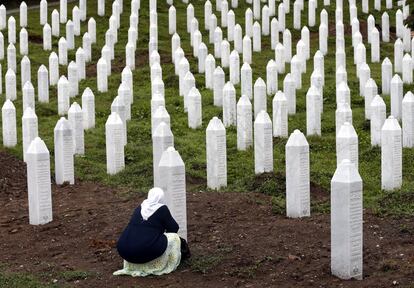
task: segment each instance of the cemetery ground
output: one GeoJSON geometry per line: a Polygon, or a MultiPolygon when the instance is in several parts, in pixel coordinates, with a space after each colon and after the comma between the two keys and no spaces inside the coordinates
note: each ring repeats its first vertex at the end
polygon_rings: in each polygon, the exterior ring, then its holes
{"type": "MultiPolygon", "coordinates": [[[[284,211],[274,203],[272,197],[263,193],[209,192],[188,192],[188,215],[189,241],[193,254],[191,259],[179,267],[177,271],[165,276],[138,278],[112,276],[112,272],[120,268],[122,263],[114,246],[118,236],[127,223],[135,206],[145,198],[142,194],[129,194],[124,190],[110,188],[96,183],[79,181],[76,185],[53,186],[54,222],[41,226],[28,225],[25,163],[1,151],[0,162],[4,165],[0,172],[0,205],[2,209],[0,220],[1,247],[0,252],[0,287],[198,287],[398,287],[414,287],[414,253],[413,248],[414,222],[412,217],[392,217],[378,216],[369,211],[365,212],[364,237],[364,281],[342,281],[330,275],[330,215],[323,210],[309,218],[288,219],[283,215],[284,211]]],[[[314,202],[327,206],[329,202],[329,191],[313,184],[311,192],[314,202]]]]}
{"type": "MultiPolygon", "coordinates": [[[[109,84],[109,93],[98,93],[96,87],[96,63],[105,40],[108,18],[96,16],[96,1],[88,1],[88,16],[93,16],[97,22],[97,44],[92,46],[93,64],[87,65],[87,79],[80,82],[80,91],[89,86],[96,95],[96,128],[85,133],[85,156],[75,158],[76,186],[53,187],[54,222],[37,227],[28,225],[27,194],[25,164],[17,159],[22,159],[21,134],[22,96],[18,72],[18,98],[16,102],[19,143],[16,147],[0,153],[0,236],[0,287],[60,287],[64,285],[82,287],[162,287],[227,287],[391,287],[396,280],[397,287],[414,287],[414,269],[414,149],[403,149],[403,186],[401,190],[390,192],[381,191],[381,157],[379,148],[370,148],[369,122],[364,119],[363,98],[359,96],[351,47],[347,45],[348,80],[352,98],[353,124],[359,136],[359,171],[364,182],[364,278],[362,282],[340,280],[330,275],[330,233],[329,194],[330,181],[336,167],[335,138],[335,74],[334,5],[327,8],[330,21],[329,53],[325,58],[324,112],[322,119],[322,137],[308,137],[310,148],[312,217],[299,220],[285,219],[285,165],[284,150],[287,139],[274,139],[274,173],[254,176],[253,148],[243,152],[236,149],[236,128],[227,128],[228,186],[217,193],[206,189],[205,129],[212,116],[222,116],[221,108],[213,106],[212,92],[204,87],[204,75],[195,74],[196,84],[203,98],[203,127],[196,130],[188,129],[182,98],[178,94],[178,77],[174,75],[168,29],[168,7],[163,0],[158,3],[159,40],[158,44],[165,86],[166,107],[171,116],[171,127],[175,137],[175,145],[186,165],[188,199],[189,243],[194,257],[175,272],[167,276],[138,279],[112,276],[112,272],[120,268],[122,263],[114,248],[115,242],[130,216],[152,185],[152,152],[150,110],[150,70],[148,62],[149,20],[148,1],[142,1],[141,6],[134,78],[134,101],[131,120],[128,125],[128,144],[125,150],[126,169],[115,176],[106,175],[104,125],[121,78],[120,73],[125,66],[125,48],[129,17],[122,17],[109,84]]],[[[39,24],[39,14],[37,10],[29,10],[28,27],[32,79],[37,79],[36,73],[41,64],[47,64],[49,53],[42,50],[42,30],[39,24]]],[[[50,104],[36,103],[36,112],[39,118],[39,133],[51,152],[53,169],[53,128],[59,118],[57,114],[56,87],[50,87],[50,104]]],[[[289,134],[295,129],[306,130],[305,98],[312,68],[303,75],[303,89],[297,91],[297,114],[289,117],[289,134]]],[[[262,37],[262,53],[253,53],[253,79],[266,76],[266,61],[274,56],[268,37],[262,37]]],[[[185,30],[185,5],[177,0],[177,28],[192,70],[198,65],[191,53],[190,40],[185,30]]],[[[240,0],[239,8],[235,9],[236,21],[242,25],[246,4],[240,0]]],[[[318,45],[317,27],[311,30],[311,56],[316,52],[318,45]]],[[[370,65],[372,78],[381,83],[381,69],[379,63],[370,65]]],[[[202,0],[193,3],[201,27],[204,22],[202,0]]],[[[393,44],[381,43],[381,58],[393,55],[393,44]]],[[[349,22],[345,20],[346,42],[351,42],[349,22]]],[[[300,36],[300,32],[291,29],[293,44],[300,36]]],[[[361,31],[366,39],[365,22],[361,19],[361,31]]],[[[404,92],[414,89],[414,85],[404,85],[404,92]]],[[[130,8],[130,1],[124,1],[126,14],[130,8]]],[[[292,14],[288,14],[286,23],[292,24],[292,14]]],[[[53,37],[53,50],[57,50],[57,39],[53,37]]],[[[278,86],[283,88],[283,77],[279,76],[278,86]]],[[[390,13],[390,23],[395,24],[394,13],[390,13]]],[[[81,45],[81,38],[76,36],[76,47],[81,45]]],[[[378,24],[382,14],[374,12],[378,24]]],[[[111,2],[107,1],[106,11],[111,11],[111,2]]],[[[82,25],[82,35],[87,29],[85,21],[82,25]]],[[[69,54],[69,59],[75,59],[73,49],[69,54]]],[[[317,19],[324,6],[317,8],[317,19]]],[[[68,11],[72,10],[74,3],[68,3],[68,11]]],[[[66,67],[60,66],[61,74],[66,72],[66,67]]],[[[383,97],[389,108],[389,96],[383,97]]],[[[302,24],[308,22],[303,12],[302,24]]],[[[202,32],[205,44],[208,33],[202,32]]],[[[268,96],[268,108],[273,99],[268,96]]],[[[7,64],[2,60],[3,72],[7,64]]],[[[241,87],[236,87],[239,98],[241,87]]],[[[73,100],[80,102],[80,95],[73,100]]],[[[370,60],[370,48],[366,57],[370,60]]]]}

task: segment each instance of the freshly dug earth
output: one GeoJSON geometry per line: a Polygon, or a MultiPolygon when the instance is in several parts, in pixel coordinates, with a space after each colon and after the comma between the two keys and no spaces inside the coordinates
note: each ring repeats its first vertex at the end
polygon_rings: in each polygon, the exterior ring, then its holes
{"type": "MultiPolygon", "coordinates": [[[[143,200],[143,196],[121,197],[119,191],[94,183],[78,183],[73,186],[53,186],[53,202],[54,222],[38,227],[28,225],[28,214],[25,164],[4,152],[0,152],[0,227],[0,261],[4,273],[18,272],[31,274],[47,283],[55,282],[58,286],[91,287],[377,287],[414,287],[414,217],[407,219],[382,219],[365,211],[364,238],[364,281],[342,281],[330,275],[330,214],[318,214],[306,219],[297,220],[274,214],[271,205],[271,196],[249,193],[188,193],[189,244],[192,250],[192,259],[170,275],[144,278],[114,277],[111,272],[121,268],[122,262],[114,248],[117,238],[128,221],[133,209],[143,200]]],[[[312,197],[329,201],[329,192],[314,188],[312,197]]]]}

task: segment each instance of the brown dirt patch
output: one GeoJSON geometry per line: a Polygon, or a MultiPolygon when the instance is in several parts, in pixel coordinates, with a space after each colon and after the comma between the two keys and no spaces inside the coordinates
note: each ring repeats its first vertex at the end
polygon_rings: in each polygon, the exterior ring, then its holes
{"type": "MultiPolygon", "coordinates": [[[[122,262],[114,247],[118,236],[129,220],[134,208],[143,200],[138,196],[127,199],[117,196],[116,191],[95,183],[78,183],[73,186],[58,187],[53,185],[54,222],[41,226],[29,226],[28,221],[27,194],[24,163],[0,151],[0,203],[2,210],[0,217],[0,233],[1,237],[0,262],[7,265],[7,271],[31,273],[45,281],[58,280],[56,284],[81,287],[275,287],[391,287],[396,280],[402,288],[414,283],[414,218],[401,219],[379,218],[366,212],[364,228],[364,281],[342,281],[330,275],[330,214],[317,214],[307,219],[296,220],[272,213],[270,196],[254,193],[188,193],[189,241],[193,255],[191,261],[183,265],[174,273],[160,277],[134,278],[112,276],[112,272],[120,268],[122,262]],[[89,271],[87,278],[64,278],[62,271],[89,271]]],[[[312,184],[312,200],[321,201],[326,198],[327,192],[312,184]]]]}
{"type": "Polygon", "coordinates": [[[30,43],[43,44],[43,38],[42,36],[29,33],[28,38],[28,39],[30,43]]]}

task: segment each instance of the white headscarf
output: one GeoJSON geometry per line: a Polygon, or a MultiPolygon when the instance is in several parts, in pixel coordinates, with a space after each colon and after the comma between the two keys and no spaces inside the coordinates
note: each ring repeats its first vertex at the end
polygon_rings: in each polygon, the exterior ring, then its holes
{"type": "Polygon", "coordinates": [[[141,207],[141,214],[144,220],[148,220],[148,218],[154,214],[160,207],[164,206],[163,202],[164,198],[164,193],[162,189],[155,187],[148,192],[148,194],[147,199],[142,202],[141,207]]]}

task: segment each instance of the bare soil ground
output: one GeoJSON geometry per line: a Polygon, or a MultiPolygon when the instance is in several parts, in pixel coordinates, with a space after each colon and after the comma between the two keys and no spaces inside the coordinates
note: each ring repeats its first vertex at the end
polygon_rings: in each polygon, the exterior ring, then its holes
{"type": "MultiPolygon", "coordinates": [[[[252,193],[188,193],[189,241],[193,256],[191,260],[179,267],[178,271],[166,276],[141,278],[113,277],[112,272],[122,267],[122,262],[114,248],[117,238],[128,221],[133,209],[143,200],[143,196],[121,197],[119,191],[94,183],[78,183],[73,186],[53,186],[53,200],[54,222],[38,227],[28,225],[28,214],[25,164],[6,153],[0,152],[0,257],[3,271],[29,273],[48,283],[54,280],[57,284],[78,287],[376,287],[414,287],[414,217],[403,219],[379,218],[366,211],[364,229],[364,281],[342,281],[330,275],[330,214],[316,214],[309,218],[300,220],[288,219],[272,212],[271,197],[252,193]]],[[[319,201],[329,201],[329,193],[312,185],[312,199],[319,201]]]]}

